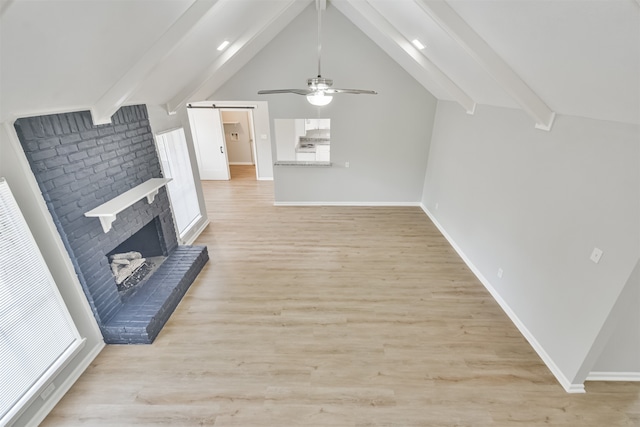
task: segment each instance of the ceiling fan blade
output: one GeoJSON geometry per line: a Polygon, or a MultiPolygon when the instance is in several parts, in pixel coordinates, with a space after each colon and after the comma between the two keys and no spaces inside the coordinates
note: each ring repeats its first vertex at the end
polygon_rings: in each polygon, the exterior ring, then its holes
{"type": "Polygon", "coordinates": [[[347,89],[330,88],[323,90],[328,94],[340,93],[355,94],[369,94],[373,95],[377,94],[377,92],[373,90],[347,89]]]}
{"type": "Polygon", "coordinates": [[[313,91],[308,89],[277,89],[273,90],[262,90],[258,91],[258,94],[274,94],[291,93],[301,95],[309,95],[307,94],[313,93],[313,91]]]}

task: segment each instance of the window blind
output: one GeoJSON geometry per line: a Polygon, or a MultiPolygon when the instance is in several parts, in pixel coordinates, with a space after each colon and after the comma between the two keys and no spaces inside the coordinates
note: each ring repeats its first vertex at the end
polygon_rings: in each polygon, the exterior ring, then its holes
{"type": "Polygon", "coordinates": [[[5,180],[0,177],[0,425],[7,425],[20,414],[24,407],[30,404],[55,373],[73,356],[83,343],[31,233],[5,180]]]}

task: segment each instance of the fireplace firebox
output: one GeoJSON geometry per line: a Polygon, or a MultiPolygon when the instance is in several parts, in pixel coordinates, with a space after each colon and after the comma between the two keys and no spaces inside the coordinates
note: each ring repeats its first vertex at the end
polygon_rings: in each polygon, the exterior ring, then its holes
{"type": "Polygon", "coordinates": [[[142,284],[164,261],[168,254],[163,242],[161,232],[158,226],[159,220],[157,216],[151,221],[107,254],[110,267],[120,293],[127,296],[136,290],[138,285],[142,284]]]}

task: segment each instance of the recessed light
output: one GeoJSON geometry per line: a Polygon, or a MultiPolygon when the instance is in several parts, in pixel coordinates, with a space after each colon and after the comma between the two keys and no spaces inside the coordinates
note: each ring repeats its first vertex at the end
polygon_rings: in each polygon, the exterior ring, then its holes
{"type": "Polygon", "coordinates": [[[218,46],[217,50],[220,51],[224,50],[229,44],[230,42],[226,40],[225,40],[218,46]]]}
{"type": "Polygon", "coordinates": [[[425,49],[425,47],[418,39],[414,39],[412,42],[413,45],[417,48],[421,50],[425,49]]]}

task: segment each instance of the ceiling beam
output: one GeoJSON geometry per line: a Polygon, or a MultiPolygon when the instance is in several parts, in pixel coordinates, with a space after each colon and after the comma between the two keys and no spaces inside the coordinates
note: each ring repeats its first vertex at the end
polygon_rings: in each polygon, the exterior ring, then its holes
{"type": "Polygon", "coordinates": [[[196,0],[154,44],[142,56],[91,108],[92,117],[94,124],[101,124],[110,123],[111,117],[133,94],[144,80],[179,44],[184,38],[206,14],[212,10],[219,0],[196,0]]]}
{"type": "Polygon", "coordinates": [[[178,109],[184,106],[189,102],[206,100],[210,96],[223,84],[255,56],[255,54],[265,46],[314,0],[291,0],[269,15],[265,16],[265,19],[257,23],[243,34],[239,39],[235,41],[212,63],[196,78],[178,92],[166,105],[168,114],[175,114],[178,109]]]}
{"type": "MultiPolygon", "coordinates": [[[[441,87],[471,115],[475,112],[476,102],[418,49],[380,13],[366,1],[353,1],[337,0],[332,2],[340,11],[351,19],[356,17],[350,11],[352,10],[364,18],[369,27],[361,29],[371,37],[370,31],[375,30],[399,47],[417,64],[425,71],[429,74],[430,78],[441,87]]],[[[355,24],[360,27],[363,23],[354,21],[355,24]]]]}
{"type": "Polygon", "coordinates": [[[536,128],[544,130],[550,130],[556,115],[545,103],[499,55],[465,22],[445,0],[414,0],[421,8],[425,12],[481,65],[526,112],[534,119],[536,128]]]}

